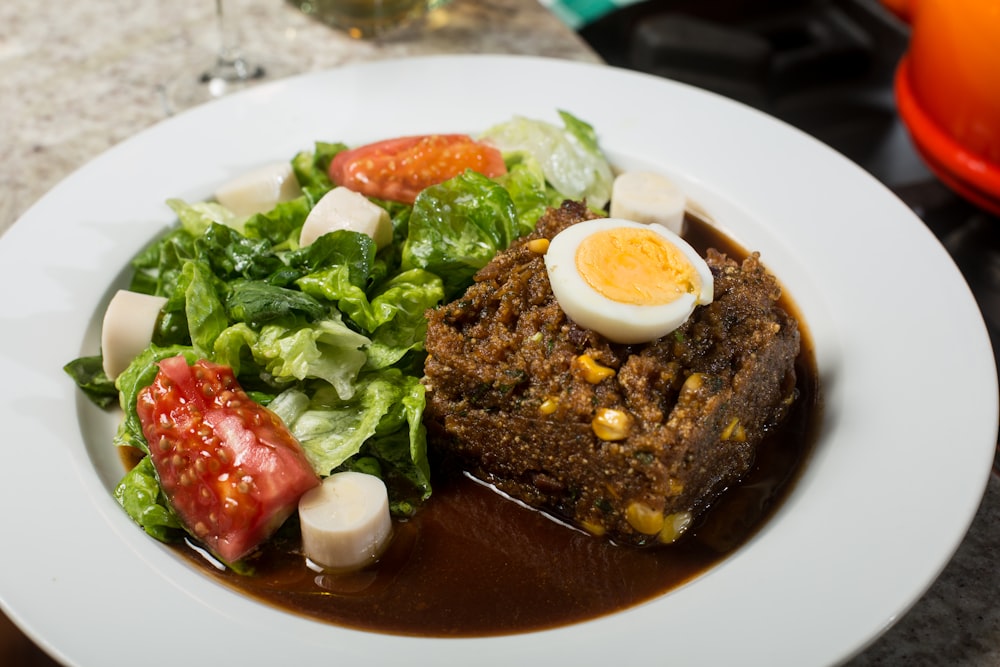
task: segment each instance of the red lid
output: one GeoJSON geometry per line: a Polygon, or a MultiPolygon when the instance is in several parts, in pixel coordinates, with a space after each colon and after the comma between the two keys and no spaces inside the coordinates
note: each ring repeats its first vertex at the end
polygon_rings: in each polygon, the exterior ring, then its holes
{"type": "Polygon", "coordinates": [[[941,128],[939,124],[925,113],[913,92],[909,74],[909,61],[905,56],[897,69],[895,80],[895,94],[899,114],[907,127],[920,154],[931,170],[951,189],[974,204],[1000,216],[1000,166],[966,149],[941,128]]]}

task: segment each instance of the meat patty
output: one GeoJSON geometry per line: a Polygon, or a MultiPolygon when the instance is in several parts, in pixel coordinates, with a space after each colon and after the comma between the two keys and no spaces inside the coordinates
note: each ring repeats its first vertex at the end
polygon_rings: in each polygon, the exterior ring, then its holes
{"type": "Polygon", "coordinates": [[[552,237],[567,226],[595,216],[584,205],[568,201],[541,218],[532,234],[519,240],[480,271],[463,296],[428,313],[426,377],[428,399],[425,417],[433,450],[456,458],[466,470],[512,497],[588,531],[628,545],[674,542],[721,492],[748,472],[764,434],[782,420],[795,396],[795,361],[801,344],[797,322],[779,307],[780,288],[754,253],[740,264],[711,249],[706,256],[714,277],[714,302],[698,308],[683,326],[661,339],[638,345],[615,344],[568,319],[553,296],[539,245],[531,240],[552,237]]]}

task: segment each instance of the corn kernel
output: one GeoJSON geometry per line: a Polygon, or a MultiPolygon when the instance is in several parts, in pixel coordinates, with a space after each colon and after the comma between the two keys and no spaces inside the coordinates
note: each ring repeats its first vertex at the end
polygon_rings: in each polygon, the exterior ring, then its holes
{"type": "Polygon", "coordinates": [[[545,254],[549,247],[550,241],[545,238],[538,238],[527,242],[527,248],[532,252],[536,254],[545,254]]]}
{"type": "Polygon", "coordinates": [[[692,516],[690,512],[683,511],[664,516],[663,525],[658,534],[658,538],[660,542],[667,544],[674,542],[688,529],[692,522],[692,516]]]}
{"type": "Polygon", "coordinates": [[[597,523],[590,522],[586,521],[582,521],[581,525],[586,531],[595,536],[599,537],[604,535],[606,531],[605,527],[597,523]]]}
{"type": "Polygon", "coordinates": [[[597,410],[597,415],[592,421],[592,428],[595,434],[600,440],[610,441],[621,440],[627,438],[631,429],[632,423],[632,417],[623,411],[605,408],[601,408],[597,410]]]}
{"type": "Polygon", "coordinates": [[[626,511],[626,519],[631,526],[637,531],[643,534],[650,535],[655,535],[660,533],[664,526],[664,517],[662,513],[651,508],[643,502],[633,502],[628,507],[626,511]]]}
{"type": "Polygon", "coordinates": [[[546,416],[554,413],[558,407],[558,398],[550,397],[543,401],[539,407],[539,413],[546,416]]]}
{"type": "Polygon", "coordinates": [[[738,442],[744,442],[746,439],[746,434],[738,418],[733,418],[721,433],[721,440],[726,441],[732,439],[738,442]]]}
{"type": "Polygon", "coordinates": [[[703,374],[697,372],[689,375],[685,380],[682,386],[681,390],[681,394],[697,392],[703,385],[703,374]]]}
{"type": "Polygon", "coordinates": [[[576,357],[575,361],[582,371],[583,377],[588,383],[596,384],[609,377],[613,377],[616,373],[614,369],[604,366],[595,361],[590,355],[583,354],[576,357]]]}

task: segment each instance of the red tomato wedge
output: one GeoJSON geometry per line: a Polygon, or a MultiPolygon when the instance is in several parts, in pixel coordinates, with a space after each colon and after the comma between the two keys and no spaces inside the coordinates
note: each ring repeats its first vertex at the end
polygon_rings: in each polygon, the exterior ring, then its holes
{"type": "Polygon", "coordinates": [[[329,175],[334,184],[347,187],[366,196],[412,204],[420,192],[427,187],[443,182],[469,169],[491,178],[507,173],[501,152],[497,148],[462,134],[437,134],[405,137],[386,140],[340,152],[333,159],[329,168],[329,175]]]}
{"type": "Polygon", "coordinates": [[[166,497],[189,531],[225,562],[232,563],[247,555],[274,532],[296,508],[300,495],[320,483],[298,442],[276,415],[247,396],[228,367],[201,360],[190,367],[182,355],[161,361],[154,383],[139,393],[137,409],[152,459],[166,497]]]}

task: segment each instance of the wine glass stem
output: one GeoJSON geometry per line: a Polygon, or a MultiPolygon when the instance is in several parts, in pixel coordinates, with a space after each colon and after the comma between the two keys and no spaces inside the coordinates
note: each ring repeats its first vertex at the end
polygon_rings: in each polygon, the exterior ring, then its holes
{"type": "Polygon", "coordinates": [[[240,37],[235,26],[227,17],[224,11],[223,0],[216,0],[216,17],[220,42],[219,46],[218,57],[220,61],[227,63],[232,63],[242,58],[240,51],[240,37]]]}
{"type": "Polygon", "coordinates": [[[254,66],[245,59],[241,49],[241,36],[235,23],[224,11],[223,0],[216,0],[216,16],[220,43],[216,63],[212,72],[208,73],[208,78],[232,81],[241,81],[259,77],[263,75],[262,69],[254,66]]]}

